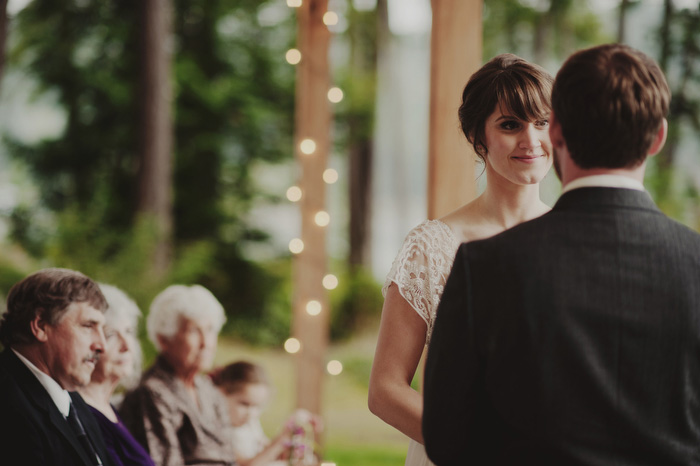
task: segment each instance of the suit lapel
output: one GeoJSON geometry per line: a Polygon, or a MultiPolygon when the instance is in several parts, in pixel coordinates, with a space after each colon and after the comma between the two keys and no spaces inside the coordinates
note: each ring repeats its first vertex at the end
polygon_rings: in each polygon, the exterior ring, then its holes
{"type": "Polygon", "coordinates": [[[92,463],[87,456],[79,442],[76,436],[70,428],[66,420],[60,412],[48,393],[43,386],[25,365],[11,350],[7,349],[2,353],[6,359],[8,369],[16,379],[18,384],[26,395],[27,400],[41,415],[44,419],[46,426],[50,426],[58,432],[71,446],[80,457],[83,463],[87,466],[92,466],[92,463]]]}

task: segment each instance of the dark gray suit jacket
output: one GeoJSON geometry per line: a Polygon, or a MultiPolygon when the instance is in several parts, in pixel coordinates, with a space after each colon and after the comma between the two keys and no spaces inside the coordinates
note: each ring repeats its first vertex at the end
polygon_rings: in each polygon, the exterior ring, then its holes
{"type": "Polygon", "coordinates": [[[471,464],[654,465],[700,465],[700,235],[661,214],[646,192],[611,188],[581,188],[564,194],[549,213],[494,237],[461,245],[443,294],[429,348],[425,374],[423,431],[428,455],[439,466],[471,464]]]}
{"type": "MultiPolygon", "coordinates": [[[[38,380],[10,349],[5,349],[0,356],[0,464],[10,466],[93,466],[93,462],[87,456],[77,438],[47,392],[38,380]]],[[[97,452],[105,466],[111,466],[112,462],[104,445],[104,441],[98,425],[87,405],[78,393],[71,393],[72,403],[78,414],[86,432],[92,441],[97,452]]]]}

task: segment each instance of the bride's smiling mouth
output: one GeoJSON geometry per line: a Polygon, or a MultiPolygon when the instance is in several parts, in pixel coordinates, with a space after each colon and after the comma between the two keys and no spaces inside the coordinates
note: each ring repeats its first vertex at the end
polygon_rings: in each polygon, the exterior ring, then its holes
{"type": "Polygon", "coordinates": [[[511,158],[521,162],[528,163],[533,163],[545,157],[545,154],[539,154],[535,155],[528,155],[514,156],[511,158]]]}

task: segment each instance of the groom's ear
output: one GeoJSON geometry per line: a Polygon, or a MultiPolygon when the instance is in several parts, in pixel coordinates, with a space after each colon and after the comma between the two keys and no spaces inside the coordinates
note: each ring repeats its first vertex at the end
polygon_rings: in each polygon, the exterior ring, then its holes
{"type": "Polygon", "coordinates": [[[648,156],[653,156],[660,152],[664,145],[668,134],[668,121],[664,118],[660,127],[650,148],[648,152],[648,156]]]}
{"type": "Polygon", "coordinates": [[[548,121],[549,123],[549,132],[550,138],[552,145],[556,148],[560,148],[564,147],[565,143],[562,132],[561,126],[553,110],[550,114],[548,121]]]}

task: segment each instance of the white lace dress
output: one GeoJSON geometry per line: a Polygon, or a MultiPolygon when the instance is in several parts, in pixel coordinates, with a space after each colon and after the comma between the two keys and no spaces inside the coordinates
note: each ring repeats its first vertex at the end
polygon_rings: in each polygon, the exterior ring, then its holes
{"type": "MultiPolygon", "coordinates": [[[[449,227],[440,220],[426,220],[409,232],[392,266],[382,290],[384,297],[391,283],[396,284],[401,295],[421,317],[427,323],[426,345],[429,343],[436,315],[436,310],[444,289],[445,284],[451,270],[459,242],[449,227]]],[[[423,444],[410,440],[405,466],[428,466],[433,464],[427,457],[423,444]]]]}

